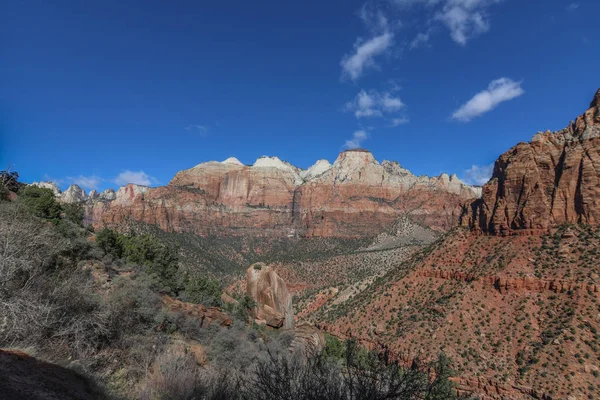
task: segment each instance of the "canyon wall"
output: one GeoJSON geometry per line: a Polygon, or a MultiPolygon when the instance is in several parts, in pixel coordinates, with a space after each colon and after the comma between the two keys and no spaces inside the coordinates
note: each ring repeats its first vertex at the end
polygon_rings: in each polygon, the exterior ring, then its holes
{"type": "Polygon", "coordinates": [[[58,195],[63,202],[80,202],[85,205],[86,222],[97,228],[135,221],[156,225],[168,232],[189,232],[200,235],[239,236],[244,235],[282,237],[327,237],[354,238],[375,235],[392,226],[400,217],[407,215],[416,222],[442,232],[458,224],[462,204],[480,195],[480,188],[467,186],[454,175],[443,174],[439,177],[415,176],[396,162],[384,161],[380,163],[366,150],[357,149],[342,152],[333,164],[321,159],[307,170],[302,170],[275,157],[261,157],[251,166],[244,165],[233,157],[221,162],[210,161],[177,173],[167,186],[151,188],[130,184],[116,191],[92,192],[88,197],[79,187],[72,187],[58,195]]]}
{"type": "Polygon", "coordinates": [[[529,143],[520,143],[501,155],[495,164],[492,178],[483,188],[482,197],[464,208],[461,222],[475,231],[498,235],[541,233],[565,223],[575,223],[596,224],[600,223],[600,90],[598,90],[588,110],[574,121],[566,128],[557,132],[537,133],[529,143]]]}

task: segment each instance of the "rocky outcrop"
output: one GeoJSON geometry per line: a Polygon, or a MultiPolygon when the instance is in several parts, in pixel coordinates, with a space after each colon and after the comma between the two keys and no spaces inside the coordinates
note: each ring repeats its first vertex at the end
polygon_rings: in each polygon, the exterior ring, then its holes
{"type": "Polygon", "coordinates": [[[512,291],[532,291],[536,292],[551,291],[557,293],[584,291],[590,293],[600,293],[600,287],[593,283],[588,283],[576,282],[558,279],[539,279],[533,276],[514,277],[504,276],[478,276],[471,274],[458,271],[438,270],[423,270],[416,273],[419,276],[431,278],[462,281],[476,284],[478,283],[485,287],[490,287],[494,288],[503,294],[512,291]]]}
{"type": "Polygon", "coordinates": [[[458,396],[466,398],[476,395],[478,399],[483,400],[529,399],[552,400],[552,397],[526,386],[500,382],[492,379],[480,377],[451,377],[450,379],[455,385],[455,389],[458,396]]]}
{"type": "Polygon", "coordinates": [[[326,344],[324,333],[311,324],[306,323],[302,323],[294,328],[294,338],[291,343],[289,349],[293,353],[300,354],[308,358],[320,355],[325,348],[326,344]]]}
{"type": "Polygon", "coordinates": [[[257,323],[276,328],[292,329],[294,326],[294,321],[292,303],[292,299],[285,283],[270,266],[263,263],[257,263],[250,266],[246,273],[246,291],[248,296],[256,303],[252,313],[257,323]]]}
{"type": "Polygon", "coordinates": [[[77,185],[70,185],[67,190],[63,192],[60,196],[60,200],[64,203],[80,203],[86,201],[88,197],[83,189],[77,185]]]}
{"type": "Polygon", "coordinates": [[[600,224],[600,90],[598,90],[588,110],[574,121],[566,128],[557,132],[537,133],[529,143],[520,143],[505,153],[496,161],[492,178],[483,188],[482,198],[474,202],[463,210],[462,224],[480,232],[499,235],[545,232],[561,224],[570,223],[600,224]]]}
{"type": "Polygon", "coordinates": [[[233,156],[222,162],[210,161],[177,173],[167,186],[152,188],[130,184],[119,189],[116,193],[110,189],[99,194],[93,190],[88,197],[76,184],[58,196],[61,201],[85,204],[85,222],[98,228],[119,224],[125,221],[134,221],[157,225],[165,231],[194,233],[200,235],[239,236],[245,235],[279,237],[312,236],[353,238],[376,235],[393,226],[399,217],[409,215],[415,222],[442,232],[456,225],[461,211],[461,204],[479,195],[479,189],[466,185],[455,176],[443,174],[438,177],[416,176],[396,162],[384,161],[380,163],[366,150],[356,149],[342,152],[332,165],[326,160],[320,160],[306,170],[302,170],[276,157],[261,157],[251,166],[244,165],[233,156]]]}
{"type": "Polygon", "coordinates": [[[52,191],[56,197],[59,197],[61,193],[56,183],[54,182],[49,182],[44,181],[40,182],[34,182],[30,185],[38,187],[52,190],[52,191]]]}
{"type": "Polygon", "coordinates": [[[204,328],[215,323],[221,326],[230,326],[233,320],[218,307],[207,307],[200,304],[188,303],[177,300],[167,296],[163,296],[162,302],[168,310],[172,312],[176,312],[185,314],[198,320],[201,328],[204,328]]]}
{"type": "Polygon", "coordinates": [[[313,165],[306,170],[300,172],[300,176],[305,180],[309,180],[321,174],[330,169],[332,165],[331,165],[329,161],[324,159],[319,160],[313,165]]]}
{"type": "Polygon", "coordinates": [[[99,199],[103,201],[111,201],[116,199],[116,194],[114,190],[112,189],[107,189],[105,190],[99,194],[99,199]]]}
{"type": "Polygon", "coordinates": [[[449,180],[442,177],[430,178],[425,176],[417,177],[402,167],[396,162],[383,161],[380,165],[370,152],[363,150],[352,150],[341,153],[332,166],[324,172],[306,182],[296,191],[294,217],[299,224],[297,228],[308,236],[335,236],[352,237],[378,234],[384,229],[390,228],[401,215],[408,215],[417,222],[443,232],[455,225],[460,212],[460,202],[477,197],[477,191],[463,183],[459,183],[457,178],[452,182],[454,186],[449,186],[449,180]]]}

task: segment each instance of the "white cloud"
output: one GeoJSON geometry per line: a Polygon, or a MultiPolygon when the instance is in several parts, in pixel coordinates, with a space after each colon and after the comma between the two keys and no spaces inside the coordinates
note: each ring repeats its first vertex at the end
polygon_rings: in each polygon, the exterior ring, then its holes
{"type": "Polygon", "coordinates": [[[522,95],[524,91],[521,87],[521,82],[516,82],[508,78],[501,78],[491,82],[486,90],[479,92],[470,100],[459,108],[453,113],[452,118],[460,121],[467,122],[493,109],[498,105],[503,102],[513,99],[522,95]]]}
{"type": "MultiPolygon", "coordinates": [[[[451,38],[457,43],[464,46],[471,39],[476,36],[489,31],[490,27],[490,23],[488,10],[494,4],[499,3],[504,0],[392,0],[392,2],[404,12],[408,9],[418,6],[425,6],[427,16],[423,23],[430,26],[441,23],[450,31],[451,38]]],[[[430,31],[423,33],[419,33],[413,40],[410,45],[411,50],[427,43],[430,38],[430,31]]]]}
{"type": "Polygon", "coordinates": [[[492,5],[502,0],[447,0],[441,10],[436,14],[435,18],[443,22],[450,31],[452,39],[459,44],[464,46],[473,37],[486,32],[490,29],[490,23],[487,13],[487,9],[492,5]]]}
{"type": "Polygon", "coordinates": [[[346,140],[344,147],[349,149],[362,147],[361,146],[362,142],[368,139],[368,135],[366,131],[362,130],[360,130],[353,133],[352,139],[346,140]]]}
{"type": "Polygon", "coordinates": [[[578,3],[570,3],[566,8],[567,11],[573,11],[577,10],[580,6],[580,4],[578,3]]]}
{"type": "Polygon", "coordinates": [[[418,33],[416,36],[411,42],[409,48],[413,49],[428,45],[430,38],[431,30],[427,30],[429,31],[418,33]]]}
{"type": "Polygon", "coordinates": [[[144,186],[149,186],[154,183],[158,183],[157,179],[147,174],[143,171],[135,171],[125,170],[116,177],[114,181],[117,185],[122,186],[132,183],[144,186]]]}
{"type": "Polygon", "coordinates": [[[342,78],[348,78],[354,81],[360,77],[366,69],[376,67],[374,60],[375,57],[384,53],[392,46],[394,35],[390,32],[387,31],[366,41],[360,39],[356,41],[354,54],[350,55],[346,54],[342,59],[340,63],[342,70],[342,78]]]}
{"type": "Polygon", "coordinates": [[[408,117],[404,116],[403,117],[395,118],[394,117],[391,121],[391,126],[393,127],[397,127],[401,125],[406,124],[410,122],[410,120],[408,117]]]}
{"type": "Polygon", "coordinates": [[[388,19],[381,9],[375,8],[372,3],[366,2],[360,10],[358,14],[362,20],[368,30],[374,35],[376,35],[390,31],[389,30],[389,24],[388,19]]]}
{"type": "Polygon", "coordinates": [[[483,185],[488,182],[493,172],[494,164],[491,164],[483,166],[474,165],[469,169],[465,171],[462,180],[466,183],[472,185],[483,185]]]}
{"type": "Polygon", "coordinates": [[[191,124],[184,128],[188,131],[191,131],[199,133],[202,136],[204,136],[208,134],[209,129],[207,126],[198,124],[191,124]]]}
{"type": "Polygon", "coordinates": [[[394,113],[403,109],[405,105],[400,98],[393,95],[388,92],[380,92],[373,90],[366,92],[365,90],[361,90],[352,101],[347,102],[344,106],[344,111],[349,112],[353,112],[356,118],[371,117],[382,117],[386,113],[394,113]]]}
{"type": "Polygon", "coordinates": [[[97,176],[85,176],[81,175],[76,177],[67,177],[65,180],[71,184],[75,184],[85,189],[91,190],[92,189],[97,189],[103,181],[103,179],[97,176]]]}

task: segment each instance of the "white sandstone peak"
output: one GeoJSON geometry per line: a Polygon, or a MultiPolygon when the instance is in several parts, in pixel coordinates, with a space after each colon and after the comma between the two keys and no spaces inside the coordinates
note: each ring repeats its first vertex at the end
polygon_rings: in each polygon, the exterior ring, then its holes
{"type": "Polygon", "coordinates": [[[40,188],[51,189],[55,197],[59,197],[61,193],[61,192],[56,183],[54,182],[46,181],[43,181],[39,182],[33,182],[30,186],[35,186],[40,188]]]}
{"type": "Polygon", "coordinates": [[[366,150],[358,149],[354,149],[352,150],[347,150],[340,153],[338,157],[335,161],[333,165],[335,166],[343,163],[347,163],[356,166],[360,164],[366,165],[367,164],[375,164],[380,165],[374,157],[372,153],[366,150]]]}
{"type": "Polygon", "coordinates": [[[99,194],[99,198],[102,200],[109,201],[111,201],[116,199],[116,194],[114,190],[115,189],[110,188],[105,190],[99,194]]]}
{"type": "Polygon", "coordinates": [[[225,164],[244,166],[243,165],[236,157],[235,157],[230,157],[220,163],[225,164]]]}
{"type": "Polygon", "coordinates": [[[87,200],[87,196],[85,192],[82,188],[75,184],[69,186],[67,190],[61,194],[60,198],[62,202],[67,203],[78,203],[87,200]]]}
{"type": "Polygon", "coordinates": [[[144,186],[135,184],[127,184],[127,185],[119,188],[116,194],[115,203],[122,205],[127,205],[132,204],[136,197],[142,195],[150,189],[148,186],[144,186]]]}
{"type": "Polygon", "coordinates": [[[309,180],[316,176],[320,175],[330,169],[332,165],[328,160],[324,159],[320,159],[313,165],[306,170],[301,171],[300,174],[301,177],[306,180],[309,180]]]}
{"type": "Polygon", "coordinates": [[[259,168],[274,168],[280,170],[289,172],[293,174],[295,183],[297,185],[303,184],[303,180],[300,176],[301,170],[289,163],[282,160],[275,156],[271,157],[267,156],[262,156],[256,160],[252,167],[259,168]]]}

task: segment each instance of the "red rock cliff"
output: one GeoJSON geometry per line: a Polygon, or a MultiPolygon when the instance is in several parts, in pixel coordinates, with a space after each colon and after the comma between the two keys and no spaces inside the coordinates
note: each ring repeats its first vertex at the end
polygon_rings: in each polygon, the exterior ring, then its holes
{"type": "Polygon", "coordinates": [[[561,224],[570,223],[600,224],[600,88],[587,111],[562,131],[537,133],[529,143],[520,143],[506,152],[496,161],[492,178],[483,188],[482,198],[475,201],[463,211],[462,224],[480,232],[500,235],[544,232],[561,224]]]}
{"type": "Polygon", "coordinates": [[[208,162],[178,173],[167,186],[153,189],[130,185],[119,190],[115,199],[110,201],[96,200],[86,202],[86,219],[96,227],[118,224],[129,219],[156,225],[165,231],[190,232],[198,234],[288,236],[358,237],[378,234],[404,214],[409,214],[418,221],[437,230],[444,231],[457,224],[463,202],[478,196],[478,190],[462,183],[456,176],[416,177],[397,163],[386,161],[380,164],[369,151],[351,150],[342,153],[333,165],[322,159],[305,172],[276,158],[262,157],[252,166],[245,166],[233,158],[222,162],[208,162]]]}

